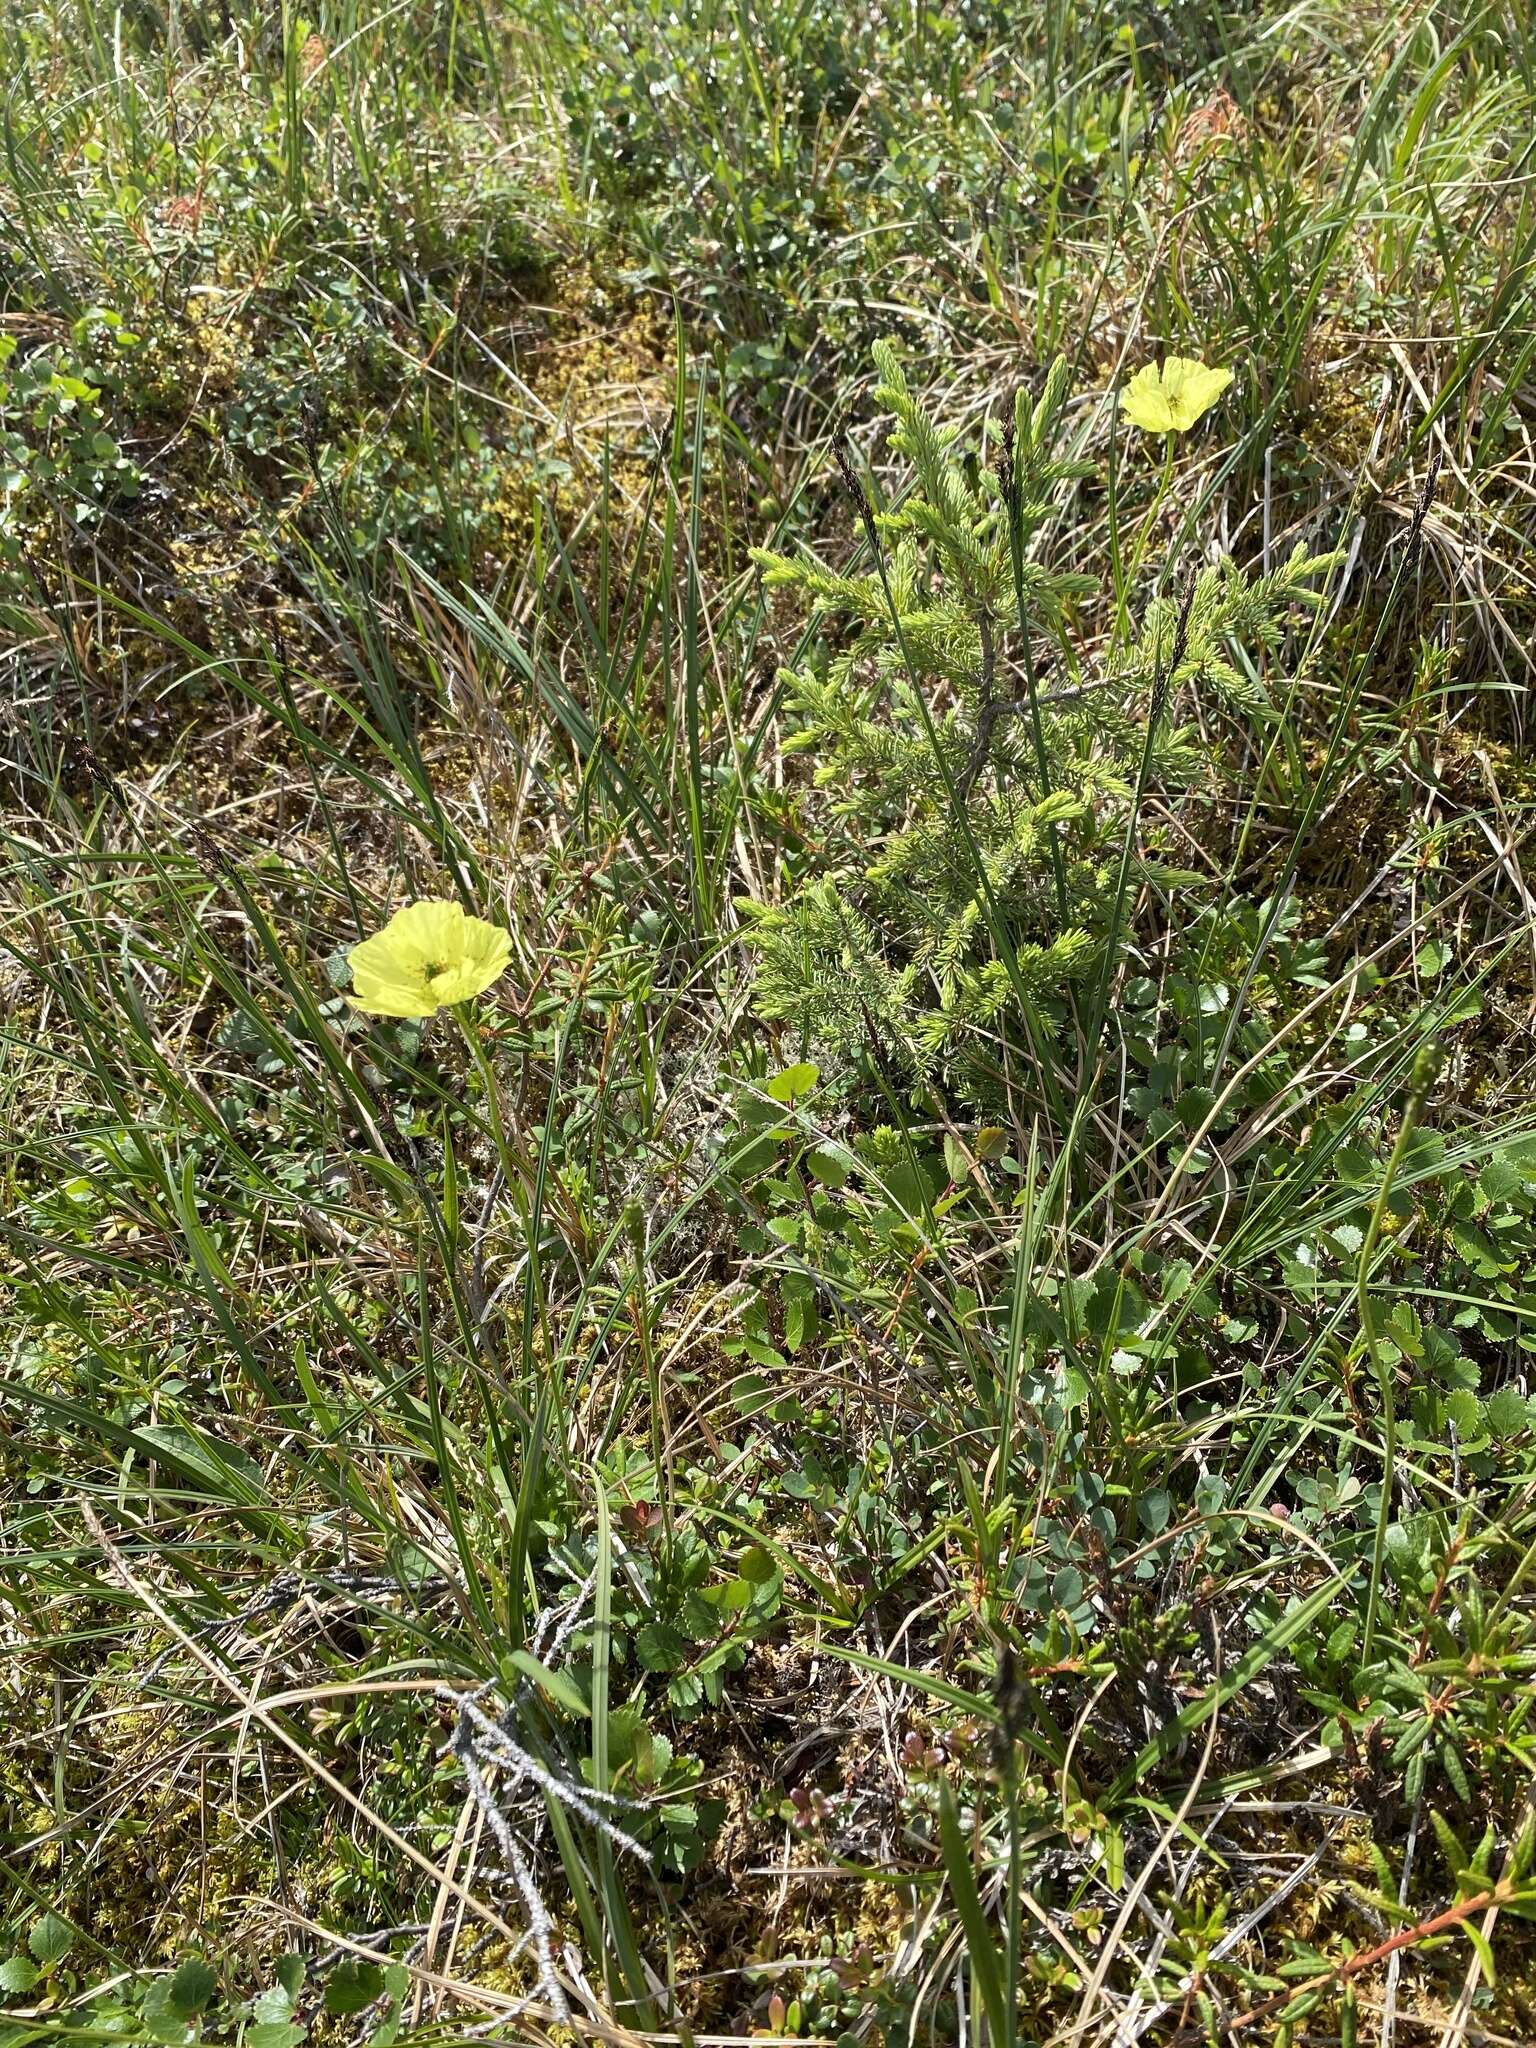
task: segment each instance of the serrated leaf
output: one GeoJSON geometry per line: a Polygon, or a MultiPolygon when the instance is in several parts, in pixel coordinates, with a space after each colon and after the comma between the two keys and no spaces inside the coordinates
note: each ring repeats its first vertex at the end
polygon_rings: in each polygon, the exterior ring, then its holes
{"type": "Polygon", "coordinates": [[[655,1673],[673,1672],[687,1659],[691,1646],[676,1628],[666,1622],[652,1621],[641,1626],[635,1637],[636,1656],[643,1669],[655,1673]]]}
{"type": "Polygon", "coordinates": [[[338,2016],[346,2016],[362,2011],[378,1999],[384,1988],[383,1970],[377,1965],[364,1959],[344,1955],[330,1973],[325,1986],[324,2006],[327,2013],[338,2016]]]}
{"type": "Polygon", "coordinates": [[[304,2040],[307,2031],[305,2027],[289,2020],[263,2020],[254,2022],[247,2027],[242,2038],[243,2048],[298,2048],[298,2044],[304,2040]]]}
{"type": "Polygon", "coordinates": [[[141,2008],[141,2024],[153,2040],[167,2048],[185,2048],[196,2039],[198,2029],[196,2021],[175,2010],[171,1998],[172,1977],[162,1976],[152,1983],[144,1997],[141,2008]]]}
{"type": "Polygon", "coordinates": [[[41,1974],[36,1964],[28,1956],[17,1954],[0,1964],[0,1992],[12,1997],[24,1995],[33,1989],[39,1980],[41,1974]]]}
{"type": "Polygon", "coordinates": [[[184,2019],[194,2019],[204,2010],[216,1989],[217,1981],[215,1974],[205,1961],[197,1957],[188,1957],[178,1968],[170,1980],[167,1998],[170,2009],[184,2019]]]}
{"type": "Polygon", "coordinates": [[[75,1938],[74,1930],[58,1916],[48,1912],[33,1924],[27,1936],[28,1947],[35,1960],[45,1968],[51,1968],[63,1960],[73,1946],[75,1938]]]}
{"type": "Polygon", "coordinates": [[[1489,1397],[1485,1409],[1485,1420],[1493,1438],[1505,1443],[1531,1428],[1533,1416],[1531,1399],[1515,1387],[1506,1385],[1489,1397]]]}
{"type": "Polygon", "coordinates": [[[279,1958],[275,1965],[274,1973],[282,1990],[287,1994],[290,2004],[297,2001],[305,1980],[307,1967],[304,1957],[294,1952],[290,1952],[279,1958]]]}
{"type": "Polygon", "coordinates": [[[1466,1389],[1458,1388],[1446,1394],[1444,1402],[1445,1410],[1456,1431],[1459,1444],[1464,1451],[1479,1447],[1487,1438],[1486,1415],[1484,1405],[1478,1397],[1466,1389]]]}
{"type": "Polygon", "coordinates": [[[786,1348],[792,1353],[798,1353],[813,1330],[815,1311],[815,1297],[807,1291],[791,1291],[786,1288],[784,1306],[784,1331],[786,1348]]]}

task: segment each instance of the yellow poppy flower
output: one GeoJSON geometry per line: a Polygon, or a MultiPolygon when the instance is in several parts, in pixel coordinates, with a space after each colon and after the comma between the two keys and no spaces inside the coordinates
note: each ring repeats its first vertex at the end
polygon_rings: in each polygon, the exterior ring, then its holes
{"type": "Polygon", "coordinates": [[[484,992],[503,974],[511,960],[511,940],[503,929],[466,913],[458,902],[429,900],[402,907],[381,931],[353,948],[348,959],[354,982],[353,1007],[372,1015],[420,1018],[484,992]]]}
{"type": "Polygon", "coordinates": [[[1159,365],[1147,364],[1133,376],[1122,397],[1121,410],[1132,423],[1150,433],[1182,433],[1193,427],[1233,380],[1230,369],[1212,369],[1199,360],[1170,356],[1159,365]]]}

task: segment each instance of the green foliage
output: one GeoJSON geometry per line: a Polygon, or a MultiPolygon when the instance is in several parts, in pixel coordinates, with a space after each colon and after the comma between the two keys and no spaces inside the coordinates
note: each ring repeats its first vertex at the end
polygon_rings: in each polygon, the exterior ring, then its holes
{"type": "Polygon", "coordinates": [[[0,1963],[0,1994],[10,2003],[42,1991],[45,1996],[75,1945],[75,1930],[59,1915],[47,1912],[35,1919],[27,1930],[24,1950],[19,1949],[0,1963]]]}
{"type": "Polygon", "coordinates": [[[1049,540],[1071,498],[1060,489],[1088,468],[1054,453],[1070,379],[1064,359],[1052,366],[1037,403],[1018,393],[995,468],[965,457],[912,394],[891,345],[879,343],[877,400],[893,414],[892,449],[912,466],[911,487],[893,509],[865,521],[870,566],[859,574],[834,572],[815,557],[753,551],[767,584],[804,592],[825,640],[810,664],[780,676],[795,725],[785,750],[811,754],[819,800],[806,828],[833,849],[779,904],[743,903],[759,955],[755,1000],[764,1015],[790,1023],[805,1045],[829,1049],[845,1064],[861,1050],[885,1057],[907,1076],[959,1075],[962,1100],[984,1107],[1014,1053],[1026,1048],[1041,1010],[1057,1029],[1062,996],[1097,966],[1117,927],[1113,883],[1119,843],[1130,829],[1144,764],[1183,779],[1201,772],[1199,749],[1159,730],[1165,704],[1196,682],[1241,697],[1244,678],[1231,650],[1251,656],[1278,648],[1286,623],[1319,599],[1314,578],[1331,563],[1298,546],[1279,571],[1249,578],[1228,561],[1200,570],[1184,603],[1154,601],[1139,629],[1106,654],[1083,655],[1072,630],[1073,606],[1093,590],[1092,578],[1048,566],[1049,540]]]}
{"type": "MultiPolygon", "coordinates": [[[[99,1962],[87,1967],[78,1954],[72,1930],[54,1915],[44,1915],[30,1929],[27,1943],[40,1962],[17,1956],[0,1965],[0,1999],[13,2008],[24,1999],[31,2010],[0,2019],[0,2034],[12,2048],[33,2048],[54,2039],[60,2013],[65,2012],[92,2037],[123,2042],[126,2048],[194,2048],[202,2041],[226,2042],[241,2048],[299,2048],[309,2033],[308,2021],[298,2016],[308,1974],[302,1957],[289,1953],[276,1963],[271,1984],[251,1997],[231,1996],[217,1969],[199,1953],[188,1953],[171,1969],[147,1976],[98,1975],[99,1962]]],[[[366,2037],[370,2048],[388,2048],[399,2028],[409,1975],[400,1964],[379,1965],[344,1955],[327,1975],[322,2003],[326,2015],[349,2015],[379,2003],[380,2019],[366,2037]]]]}
{"type": "MultiPolygon", "coordinates": [[[[654,1727],[638,1707],[626,1706],[614,1709],[609,1718],[610,1789],[626,1801],[625,1825],[667,1875],[684,1875],[703,1864],[727,1813],[726,1802],[708,1791],[703,1763],[678,1750],[669,1736],[654,1727]]],[[[591,1777],[590,1759],[584,1761],[584,1772],[591,1777]]]]}
{"type": "MultiPolygon", "coordinates": [[[[727,1677],[744,1665],[750,1645],[768,1629],[783,1600],[783,1573],[757,1550],[738,1560],[718,1553],[689,1529],[670,1535],[658,1527],[638,1483],[628,1521],[637,1538],[629,1571],[613,1593],[613,1648],[615,1659],[631,1671],[639,1684],[653,1680],[655,1694],[684,1720],[720,1703],[727,1677]]],[[[654,1474],[644,1490],[654,1491],[654,1474]]]]}
{"type": "MultiPolygon", "coordinates": [[[[29,548],[35,552],[43,543],[49,505],[55,505],[75,526],[93,526],[110,506],[131,499],[139,489],[140,473],[111,431],[102,392],[113,374],[73,351],[44,347],[23,354],[16,334],[0,331],[0,564],[17,562],[29,548]]],[[[113,312],[96,309],[75,324],[76,347],[132,348],[137,339],[113,312]]]]}
{"type": "Polygon", "coordinates": [[[1504,10],[1084,9],[721,0],[297,10],[20,1],[9,13],[0,195],[6,529],[0,1217],[0,1590],[6,1621],[4,2044],[392,2042],[424,1989],[432,2039],[550,2031],[512,2002],[551,1983],[485,1919],[537,1922],[508,1842],[521,1843],[581,2037],[1003,2042],[1362,2029],[1394,1934],[1404,2026],[1478,1961],[1478,2024],[1521,2036],[1536,1585],[1527,851],[1533,782],[1515,718],[1529,673],[1531,23],[1504,10]],[[474,1022],[372,1023],[346,1004],[348,947],[405,899],[458,892],[509,928],[517,962],[474,1022]],[[1168,450],[1130,430],[1115,394],[1159,355],[1197,353],[1234,376],[1226,402],[1168,450]],[[486,1750],[473,1811],[447,1719],[493,1693],[545,1785],[486,1750]],[[851,558],[822,486],[835,421],[866,451],[851,558]],[[1388,1186],[1406,1081],[1426,1040],[1447,1064],[1388,1186]],[[733,894],[757,898],[759,1030],[743,1021],[733,894]]]}

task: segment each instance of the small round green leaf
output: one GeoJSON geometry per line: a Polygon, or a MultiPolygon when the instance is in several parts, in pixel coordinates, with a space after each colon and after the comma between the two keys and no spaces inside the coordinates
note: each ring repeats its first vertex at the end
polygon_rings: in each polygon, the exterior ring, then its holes
{"type": "Polygon", "coordinates": [[[34,1962],[28,1956],[17,1954],[0,1964],[0,1992],[10,1997],[23,1996],[39,1982],[40,1972],[34,1962]]]}
{"type": "Polygon", "coordinates": [[[75,1940],[73,1928],[58,1916],[48,1912],[33,1924],[28,1935],[28,1946],[35,1960],[46,1969],[58,1964],[69,1952],[75,1940]]]}

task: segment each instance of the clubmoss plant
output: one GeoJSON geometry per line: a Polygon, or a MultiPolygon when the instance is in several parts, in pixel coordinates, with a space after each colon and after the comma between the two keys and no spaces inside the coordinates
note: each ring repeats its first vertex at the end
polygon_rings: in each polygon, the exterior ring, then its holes
{"type": "Polygon", "coordinates": [[[1075,629],[1075,605],[1095,589],[1092,577],[1052,567],[1049,541],[1071,498],[1060,487],[1089,468],[1054,451],[1070,382],[1064,358],[1052,365],[1037,403],[1019,391],[992,465],[966,454],[912,396],[891,343],[876,344],[877,400],[894,418],[891,447],[912,466],[911,488],[891,510],[863,509],[868,566],[837,572],[816,556],[754,551],[767,583],[805,591],[824,636],[806,664],[781,672],[795,729],[785,745],[816,758],[807,819],[830,856],[775,904],[743,903],[758,951],[756,1004],[844,1064],[873,1051],[910,1079],[956,1078],[963,1097],[982,1107],[1016,1046],[1031,1042],[1066,1031],[1069,991],[1117,950],[1123,898],[1147,873],[1141,856],[1121,862],[1146,774],[1182,783],[1203,773],[1202,752],[1187,733],[1160,731],[1161,712],[1194,683],[1240,696],[1245,686],[1229,648],[1275,648],[1287,617],[1317,601],[1315,577],[1328,563],[1300,546],[1274,574],[1250,577],[1228,560],[1199,569],[1178,601],[1157,599],[1120,645],[1084,646],[1075,629]]]}

